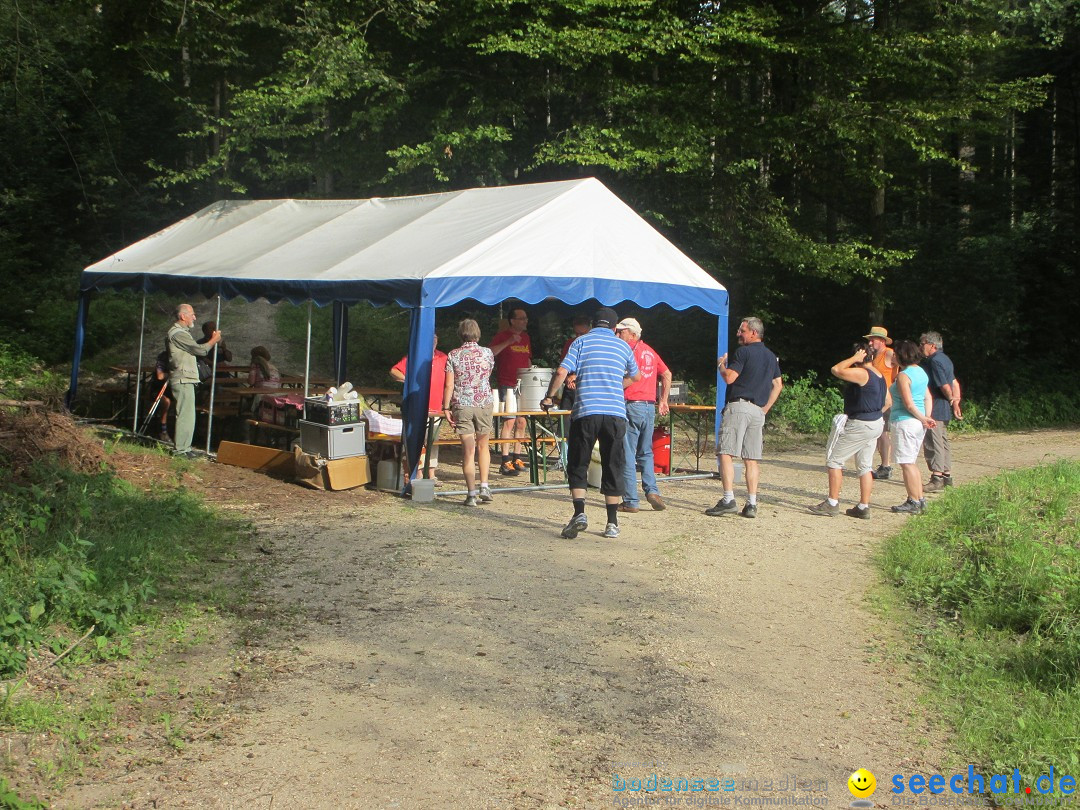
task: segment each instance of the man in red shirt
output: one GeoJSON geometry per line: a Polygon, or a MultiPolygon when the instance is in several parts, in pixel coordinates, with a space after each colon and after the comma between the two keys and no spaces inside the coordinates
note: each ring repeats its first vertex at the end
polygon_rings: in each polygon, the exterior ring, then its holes
{"type": "MultiPolygon", "coordinates": [[[[510,309],[508,328],[498,333],[493,337],[490,348],[495,357],[496,367],[495,371],[500,403],[507,403],[507,394],[515,389],[518,383],[518,371],[531,367],[531,341],[527,332],[528,316],[523,308],[510,309]]],[[[519,442],[504,442],[500,472],[505,476],[516,476],[528,466],[522,458],[522,446],[519,442]]],[[[526,421],[524,417],[503,419],[501,439],[525,439],[526,421]]]]}
{"type": "Polygon", "coordinates": [[[656,480],[652,445],[656,409],[662,417],[669,413],[669,395],[672,378],[670,370],[657,353],[640,339],[642,328],[635,318],[625,318],[616,325],[616,335],[630,345],[642,377],[624,389],[628,422],[625,437],[624,499],[618,511],[631,513],[640,511],[636,469],[641,469],[641,487],[654,510],[662,510],[667,507],[660,495],[656,480]],[[657,401],[657,379],[660,383],[659,403],[657,401]]]}
{"type": "MultiPolygon", "coordinates": [[[[447,355],[437,350],[438,338],[437,333],[434,337],[428,410],[435,438],[438,438],[438,432],[442,419],[442,399],[446,373],[447,355]]],[[[390,376],[398,382],[404,382],[407,368],[407,355],[399,360],[389,371],[390,376]]],[[[433,445],[425,477],[435,479],[438,465],[438,445],[433,445]]],[[[421,468],[424,466],[421,458],[421,468]]]]}

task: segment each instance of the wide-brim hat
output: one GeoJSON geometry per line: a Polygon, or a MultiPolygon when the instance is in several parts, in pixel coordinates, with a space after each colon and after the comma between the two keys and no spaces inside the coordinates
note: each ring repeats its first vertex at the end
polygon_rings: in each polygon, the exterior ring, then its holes
{"type": "Polygon", "coordinates": [[[893,341],[888,335],[888,332],[886,328],[879,326],[873,326],[870,330],[869,334],[862,336],[866,339],[877,338],[884,340],[887,345],[892,345],[893,341]]]}

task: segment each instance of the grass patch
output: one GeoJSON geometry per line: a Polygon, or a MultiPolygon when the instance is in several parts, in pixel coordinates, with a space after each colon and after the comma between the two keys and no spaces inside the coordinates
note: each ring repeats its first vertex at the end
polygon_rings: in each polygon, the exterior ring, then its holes
{"type": "Polygon", "coordinates": [[[245,603],[251,588],[246,567],[235,568],[233,550],[251,531],[246,523],[219,516],[182,488],[147,495],[108,472],[85,474],[43,462],[0,486],[0,732],[9,740],[4,769],[10,781],[0,785],[0,807],[40,806],[27,795],[54,793],[76,775],[103,766],[102,751],[129,748],[146,757],[208,737],[227,718],[228,706],[236,691],[267,667],[262,652],[245,644],[244,628],[259,624],[258,608],[245,603]]]}
{"type": "Polygon", "coordinates": [[[43,645],[56,654],[93,627],[88,644],[81,645],[77,655],[93,654],[103,659],[121,649],[124,632],[146,616],[145,610],[152,598],[169,598],[192,588],[198,578],[196,563],[222,554],[246,531],[238,521],[226,521],[203,506],[196,497],[182,490],[146,495],[107,471],[91,475],[40,462],[28,471],[27,480],[0,485],[0,640],[0,678],[18,673],[34,650],[43,645]]]}
{"type": "Polygon", "coordinates": [[[923,516],[884,543],[878,561],[885,578],[917,612],[918,661],[931,686],[931,700],[954,729],[964,756],[996,774],[1019,768],[1026,786],[1053,767],[1058,775],[1080,771],[1076,717],[1080,717],[1080,464],[1064,461],[1027,470],[1004,473],[993,479],[950,491],[923,516]]]}

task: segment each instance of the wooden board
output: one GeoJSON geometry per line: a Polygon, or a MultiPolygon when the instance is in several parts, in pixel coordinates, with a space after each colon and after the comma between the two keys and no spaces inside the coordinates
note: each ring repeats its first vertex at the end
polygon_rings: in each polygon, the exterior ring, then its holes
{"type": "Polygon", "coordinates": [[[217,462],[289,477],[293,475],[295,464],[293,453],[272,448],[227,441],[222,441],[218,447],[217,462]]]}

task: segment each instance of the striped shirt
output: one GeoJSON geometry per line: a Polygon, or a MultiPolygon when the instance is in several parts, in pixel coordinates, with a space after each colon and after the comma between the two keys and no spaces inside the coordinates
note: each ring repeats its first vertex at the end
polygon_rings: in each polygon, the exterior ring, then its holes
{"type": "Polygon", "coordinates": [[[571,416],[572,420],[587,416],[600,415],[618,416],[625,419],[626,411],[623,383],[623,377],[632,377],[640,373],[631,348],[609,328],[597,327],[573,341],[560,366],[569,372],[577,374],[577,396],[571,416]]]}

